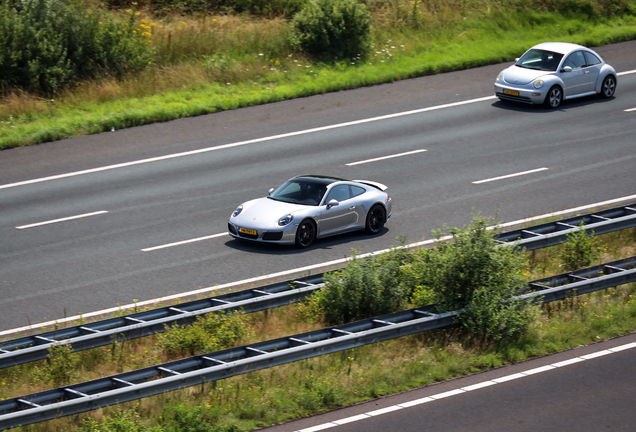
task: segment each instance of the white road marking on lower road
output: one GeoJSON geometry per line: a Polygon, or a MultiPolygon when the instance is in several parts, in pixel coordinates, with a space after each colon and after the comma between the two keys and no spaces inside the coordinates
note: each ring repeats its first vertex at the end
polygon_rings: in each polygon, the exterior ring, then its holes
{"type": "Polygon", "coordinates": [[[548,168],[545,167],[532,170],[501,176],[482,180],[471,182],[474,184],[479,184],[494,181],[513,177],[525,175],[534,173],[546,170],[548,170],[548,168]]]}
{"type": "Polygon", "coordinates": [[[462,388],[462,390],[467,391],[472,391],[476,390],[493,385],[497,384],[497,382],[493,381],[485,381],[480,383],[465,387],[462,388]]]}
{"type": "Polygon", "coordinates": [[[426,403],[434,401],[435,400],[429,397],[425,397],[423,398],[417,399],[412,401],[406,402],[399,404],[401,406],[405,408],[406,408],[426,403]]]}
{"type": "Polygon", "coordinates": [[[628,344],[613,348],[610,348],[609,351],[616,352],[617,352],[628,349],[635,348],[636,348],[636,342],[634,342],[629,344],[628,344]]]}
{"type": "Polygon", "coordinates": [[[623,111],[628,112],[636,111],[636,108],[631,108],[633,109],[627,109],[623,111]]]}
{"type": "Polygon", "coordinates": [[[335,129],[378,121],[448,108],[495,99],[496,95],[484,97],[408,111],[343,123],[325,126],[277,135],[200,149],[123,163],[52,176],[8,184],[0,185],[0,189],[4,189],[65,178],[104,171],[148,163],[188,156],[219,150],[236,147],[268,141],[335,129]]]}
{"type": "Polygon", "coordinates": [[[440,393],[423,398],[390,406],[377,410],[369,412],[364,415],[353,416],[342,420],[337,420],[308,428],[298,430],[294,432],[310,432],[317,431],[356,421],[363,420],[375,416],[391,412],[401,408],[408,408],[423,403],[436,401],[445,398],[463,394],[469,391],[475,391],[487,387],[507,382],[515,379],[524,378],[538,373],[550,371],[559,367],[563,367],[605,355],[610,354],[632,348],[636,348],[636,343],[630,343],[608,350],[604,350],[545,366],[491,380],[465,387],[440,393]]]}
{"type": "Polygon", "coordinates": [[[636,73],[636,70],[629,70],[631,71],[626,71],[618,73],[617,74],[618,76],[629,75],[627,74],[632,74],[636,73]]]}
{"type": "MultiPolygon", "coordinates": [[[[0,336],[32,331],[44,327],[112,313],[124,313],[135,308],[154,305],[178,299],[205,294],[227,288],[236,288],[247,284],[251,284],[300,273],[307,273],[327,267],[343,264],[352,258],[342,258],[336,260],[320,263],[267,275],[260,276],[234,282],[209,287],[164,297],[157,298],[111,308],[68,317],[62,319],[45,322],[19,328],[0,331],[0,336]]],[[[579,212],[593,208],[597,208],[636,199],[636,194],[586,205],[564,210],[499,224],[498,228],[520,225],[537,220],[542,220],[566,214],[579,212]]],[[[406,249],[419,247],[450,239],[452,236],[446,236],[439,239],[426,240],[405,245],[406,249]]],[[[393,249],[386,249],[360,255],[356,258],[363,258],[388,252],[393,249]]]]}
{"type": "Polygon", "coordinates": [[[67,221],[77,219],[84,218],[96,215],[108,213],[108,211],[98,211],[95,212],[84,214],[73,216],[52,220],[36,223],[25,225],[19,226],[15,229],[25,229],[35,227],[67,221]]]}
{"type": "Polygon", "coordinates": [[[428,151],[424,149],[419,149],[421,150],[417,150],[403,153],[386,156],[375,158],[357,162],[350,163],[344,164],[347,166],[352,166],[367,163],[383,160],[387,159],[400,157],[419,153],[428,151]]]}
{"type": "Polygon", "coordinates": [[[209,236],[201,237],[193,239],[181,241],[163,245],[142,249],[140,250],[146,252],[176,246],[196,242],[206,240],[223,236],[228,235],[228,233],[220,233],[212,235],[209,236]]]}
{"type": "Polygon", "coordinates": [[[333,422],[339,425],[341,425],[352,422],[367,418],[369,418],[369,416],[364,414],[359,414],[361,415],[358,415],[339,420],[333,422]]]}

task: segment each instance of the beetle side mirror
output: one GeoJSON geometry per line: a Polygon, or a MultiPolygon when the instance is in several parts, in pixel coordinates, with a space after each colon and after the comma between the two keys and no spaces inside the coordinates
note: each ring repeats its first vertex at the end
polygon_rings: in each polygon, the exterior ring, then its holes
{"type": "Polygon", "coordinates": [[[568,73],[568,72],[572,72],[572,67],[570,66],[564,66],[561,70],[561,72],[568,73]]]}
{"type": "Polygon", "coordinates": [[[330,209],[332,207],[338,206],[339,204],[338,200],[332,199],[328,202],[327,207],[327,209],[330,209]]]}

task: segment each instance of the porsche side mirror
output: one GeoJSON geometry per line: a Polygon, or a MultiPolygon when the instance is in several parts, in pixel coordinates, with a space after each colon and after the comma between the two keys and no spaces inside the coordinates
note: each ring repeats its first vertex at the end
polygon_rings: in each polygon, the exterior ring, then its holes
{"type": "Polygon", "coordinates": [[[338,200],[332,199],[328,202],[327,207],[327,209],[330,209],[332,207],[338,206],[339,204],[338,200]]]}
{"type": "Polygon", "coordinates": [[[268,196],[269,194],[270,196],[275,189],[274,188],[270,188],[268,192],[268,196]]]}

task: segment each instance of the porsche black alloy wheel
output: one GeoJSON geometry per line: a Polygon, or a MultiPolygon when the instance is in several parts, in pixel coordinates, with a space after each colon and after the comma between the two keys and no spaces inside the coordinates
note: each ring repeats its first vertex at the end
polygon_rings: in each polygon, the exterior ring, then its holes
{"type": "Polygon", "coordinates": [[[384,208],[380,205],[376,203],[369,211],[367,215],[366,222],[366,231],[371,234],[376,234],[380,232],[384,226],[386,219],[386,212],[384,208]]]}
{"type": "Polygon", "coordinates": [[[316,237],[316,227],[313,221],[309,219],[304,219],[299,225],[297,230],[295,243],[297,247],[303,248],[307,248],[312,244],[316,237]]]}

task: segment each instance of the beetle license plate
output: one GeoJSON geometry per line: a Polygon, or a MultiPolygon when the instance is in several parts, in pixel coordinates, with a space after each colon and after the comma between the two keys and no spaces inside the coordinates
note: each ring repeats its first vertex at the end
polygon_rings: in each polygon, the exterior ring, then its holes
{"type": "Polygon", "coordinates": [[[519,92],[517,91],[512,90],[504,89],[504,94],[507,94],[513,96],[519,96],[519,92]]]}
{"type": "Polygon", "coordinates": [[[242,228],[242,227],[239,229],[240,233],[241,233],[253,235],[257,235],[257,231],[253,229],[242,228]]]}

